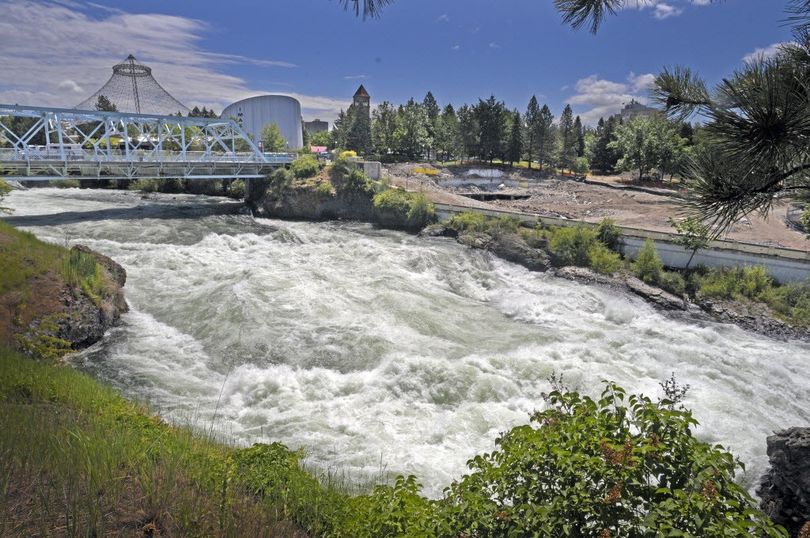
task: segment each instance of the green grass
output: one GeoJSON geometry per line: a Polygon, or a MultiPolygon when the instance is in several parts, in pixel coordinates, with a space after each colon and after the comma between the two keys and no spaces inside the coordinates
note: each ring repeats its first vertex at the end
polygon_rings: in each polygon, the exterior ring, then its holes
{"type": "Polygon", "coordinates": [[[0,296],[12,290],[21,291],[25,297],[30,293],[30,285],[33,279],[46,274],[50,271],[59,272],[66,255],[66,250],[58,246],[45,243],[37,239],[33,234],[20,231],[0,220],[0,276],[0,296]]]}
{"type": "Polygon", "coordinates": [[[144,409],[71,368],[46,364],[22,357],[8,348],[0,348],[0,473],[0,536],[61,533],[70,536],[102,535],[127,529],[137,532],[152,525],[165,534],[189,536],[263,536],[292,523],[315,534],[325,534],[344,518],[347,497],[303,470],[299,463],[300,455],[278,444],[257,445],[249,449],[235,449],[184,428],[170,427],[144,409]]]}

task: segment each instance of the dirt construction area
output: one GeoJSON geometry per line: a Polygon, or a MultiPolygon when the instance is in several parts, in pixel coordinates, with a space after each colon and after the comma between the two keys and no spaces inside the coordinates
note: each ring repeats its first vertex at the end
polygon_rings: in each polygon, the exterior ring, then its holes
{"type": "MultiPolygon", "coordinates": [[[[490,175],[482,166],[434,168],[432,172],[430,165],[396,164],[385,169],[391,184],[404,187],[408,190],[423,190],[434,202],[483,208],[509,210],[597,223],[607,216],[623,226],[663,232],[674,232],[668,218],[681,216],[683,210],[677,200],[679,192],[663,182],[636,184],[621,176],[593,177],[584,178],[544,177],[538,172],[502,170],[494,177],[479,177],[490,175]],[[489,198],[496,194],[499,199],[480,201],[469,196],[483,197],[489,198]]],[[[810,251],[810,241],[804,233],[790,225],[787,214],[794,206],[788,202],[778,202],[766,219],[758,214],[749,215],[736,223],[723,238],[750,243],[810,251]]]]}

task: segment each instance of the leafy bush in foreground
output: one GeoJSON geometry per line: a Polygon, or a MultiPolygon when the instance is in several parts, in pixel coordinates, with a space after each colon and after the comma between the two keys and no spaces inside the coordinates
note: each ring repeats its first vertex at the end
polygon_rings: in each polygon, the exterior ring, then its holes
{"type": "Polygon", "coordinates": [[[697,423],[689,411],[676,407],[676,401],[665,399],[655,403],[645,396],[629,395],[615,384],[608,384],[598,401],[573,392],[555,391],[548,396],[549,409],[533,414],[530,425],[516,427],[497,440],[498,449],[468,462],[472,472],[446,490],[446,497],[437,503],[437,510],[453,529],[449,536],[562,536],[615,537],[678,536],[713,537],[786,536],[782,529],[774,526],[756,507],[747,492],[732,480],[739,463],[720,446],[712,446],[693,438],[692,429],[697,423]]]}

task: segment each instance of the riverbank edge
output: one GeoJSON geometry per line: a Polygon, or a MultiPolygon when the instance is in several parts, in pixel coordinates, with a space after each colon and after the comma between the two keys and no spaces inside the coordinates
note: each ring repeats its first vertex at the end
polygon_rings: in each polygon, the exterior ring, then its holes
{"type": "Polygon", "coordinates": [[[532,271],[547,272],[568,280],[604,287],[639,297],[667,315],[700,322],[710,321],[733,324],[743,329],[768,337],[783,340],[791,339],[810,341],[810,330],[793,326],[777,318],[766,307],[730,300],[703,300],[693,303],[685,297],[676,296],[657,286],[646,283],[629,274],[603,275],[586,268],[573,266],[553,267],[550,261],[550,253],[540,248],[533,248],[518,234],[459,233],[440,224],[419,229],[412,226],[403,215],[387,214],[385,219],[378,218],[369,197],[355,195],[342,197],[334,193],[326,195],[311,188],[298,186],[272,196],[264,195],[245,202],[247,206],[256,217],[319,222],[334,220],[351,220],[369,223],[385,228],[415,233],[421,237],[442,237],[451,238],[468,247],[487,251],[498,257],[527,268],[532,271]]]}

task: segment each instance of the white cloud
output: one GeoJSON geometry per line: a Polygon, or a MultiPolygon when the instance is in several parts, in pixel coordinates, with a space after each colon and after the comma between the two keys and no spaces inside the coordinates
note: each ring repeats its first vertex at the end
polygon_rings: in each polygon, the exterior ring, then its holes
{"type": "Polygon", "coordinates": [[[665,19],[674,16],[678,16],[684,11],[669,4],[661,2],[655,5],[654,12],[654,17],[657,19],[665,19]]]}
{"type": "Polygon", "coordinates": [[[643,10],[650,9],[655,19],[661,20],[680,15],[685,11],[683,6],[692,4],[701,6],[706,5],[712,0],[670,0],[670,2],[659,0],[627,0],[622,4],[622,9],[632,9],[643,10]],[[679,4],[675,6],[671,1],[679,4]]]}
{"type": "Polygon", "coordinates": [[[368,76],[364,74],[360,74],[358,75],[347,75],[343,77],[346,80],[359,80],[366,79],[369,77],[368,76]]]}
{"type": "Polygon", "coordinates": [[[758,61],[765,60],[774,56],[779,52],[780,48],[787,43],[779,42],[770,45],[766,47],[758,48],[742,57],[743,61],[747,63],[758,61]]]}
{"type": "Polygon", "coordinates": [[[457,44],[456,44],[451,47],[451,50],[456,51],[460,50],[461,48],[461,46],[457,44]]]}
{"type": "MultiPolygon", "coordinates": [[[[94,4],[72,0],[8,0],[3,2],[0,20],[0,48],[2,52],[3,82],[0,86],[0,102],[59,107],[72,107],[104,84],[111,74],[111,67],[131,54],[152,68],[154,76],[166,90],[187,105],[212,107],[218,110],[236,100],[267,92],[261,88],[253,88],[244,79],[222,72],[223,66],[245,64],[277,69],[295,68],[294,64],[281,60],[219,53],[202,48],[201,41],[211,29],[205,22],[190,18],[161,14],[135,14],[116,9],[98,9],[94,4]]],[[[305,117],[320,115],[327,118],[335,117],[339,109],[347,107],[350,101],[318,96],[299,95],[305,117]]]]}
{"type": "Polygon", "coordinates": [[[618,82],[600,78],[595,74],[579,80],[575,84],[576,93],[568,99],[584,124],[594,125],[600,117],[608,117],[619,112],[623,106],[633,100],[643,103],[648,103],[646,91],[654,79],[654,75],[650,74],[635,75],[632,71],[627,78],[627,82],[618,82]]]}
{"type": "Polygon", "coordinates": [[[713,0],[692,0],[692,4],[699,6],[706,6],[711,4],[713,0]]]}
{"type": "Polygon", "coordinates": [[[496,49],[500,48],[500,45],[496,42],[490,42],[488,46],[492,49],[496,49]]]}
{"type": "Polygon", "coordinates": [[[641,74],[637,75],[635,73],[631,72],[628,76],[627,80],[630,85],[633,92],[640,92],[649,90],[655,81],[656,75],[652,73],[641,74]]]}
{"type": "Polygon", "coordinates": [[[70,79],[66,79],[58,84],[57,88],[61,90],[67,90],[79,94],[83,94],[88,93],[85,89],[81,87],[78,83],[70,79]]]}
{"type": "Polygon", "coordinates": [[[449,22],[450,19],[448,15],[446,14],[442,14],[437,18],[437,22],[449,22]]]}

